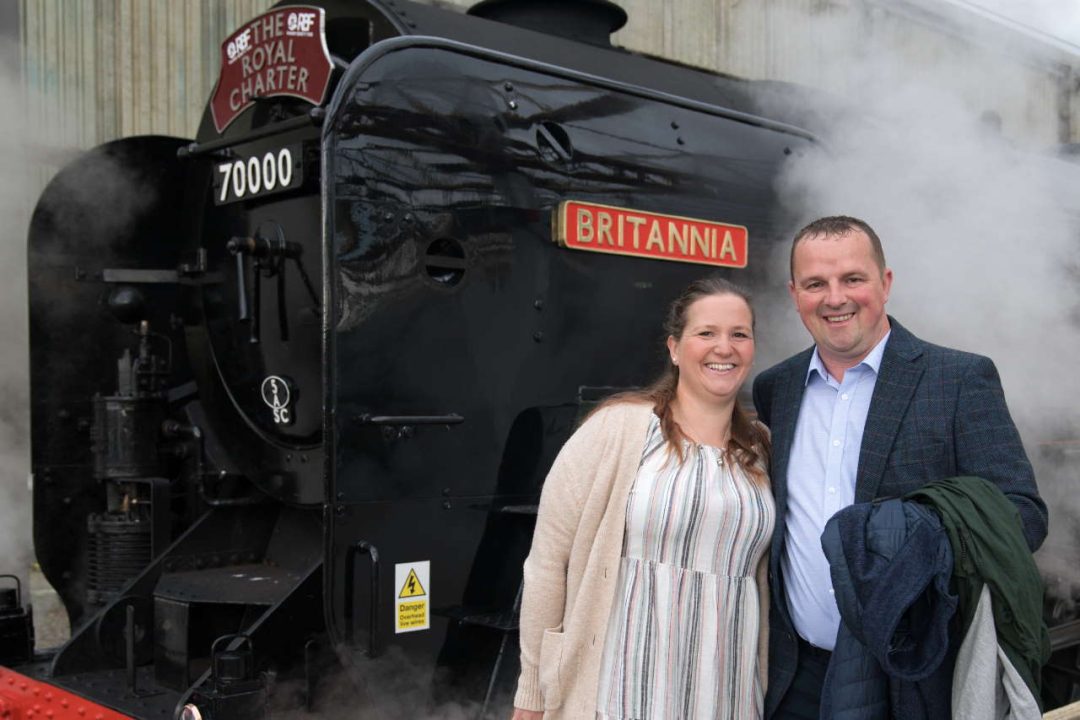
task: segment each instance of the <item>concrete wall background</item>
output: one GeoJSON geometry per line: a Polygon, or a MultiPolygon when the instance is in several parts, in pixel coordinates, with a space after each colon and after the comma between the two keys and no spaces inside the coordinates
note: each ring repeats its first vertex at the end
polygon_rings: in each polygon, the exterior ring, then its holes
{"type": "Polygon", "coordinates": [[[28,95],[27,112],[30,123],[48,144],[59,150],[88,147],[116,138],[140,134],[192,135],[217,77],[219,44],[235,27],[269,7],[269,0],[180,0],[96,0],[73,2],[54,0],[23,0],[21,29],[23,77],[28,95]]]}

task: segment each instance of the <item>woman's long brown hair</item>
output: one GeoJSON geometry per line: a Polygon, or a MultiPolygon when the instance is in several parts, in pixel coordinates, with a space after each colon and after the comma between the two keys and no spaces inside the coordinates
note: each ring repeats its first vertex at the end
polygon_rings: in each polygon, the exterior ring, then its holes
{"type": "MultiPolygon", "coordinates": [[[[643,390],[620,393],[606,400],[596,409],[619,402],[648,401],[659,418],[662,433],[670,448],[680,460],[684,459],[682,442],[689,439],[674,418],[672,408],[679,382],[679,369],[665,353],[665,370],[655,381],[643,390]]],[[[736,399],[733,411],[730,440],[725,452],[758,482],[766,482],[770,441],[768,433],[759,424],[752,423],[736,399]]],[[[715,295],[733,295],[742,299],[750,309],[752,322],[755,322],[753,308],[749,294],[741,287],[721,277],[712,276],[693,281],[670,306],[664,324],[665,337],[670,336],[680,340],[685,329],[689,307],[698,300],[715,295]]]]}

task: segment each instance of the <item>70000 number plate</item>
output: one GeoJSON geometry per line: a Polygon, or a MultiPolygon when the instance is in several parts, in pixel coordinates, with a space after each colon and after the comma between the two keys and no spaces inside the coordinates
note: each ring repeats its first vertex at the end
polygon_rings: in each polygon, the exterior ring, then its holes
{"type": "Polygon", "coordinates": [[[303,183],[302,149],[299,143],[276,149],[269,150],[260,155],[239,158],[216,164],[214,174],[214,203],[219,205],[246,200],[299,187],[303,183]]]}

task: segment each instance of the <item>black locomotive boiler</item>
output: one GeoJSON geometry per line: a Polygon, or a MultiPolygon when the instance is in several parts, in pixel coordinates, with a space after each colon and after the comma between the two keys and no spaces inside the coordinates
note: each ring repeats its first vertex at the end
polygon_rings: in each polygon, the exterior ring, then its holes
{"type": "Polygon", "coordinates": [[[450,700],[478,715],[502,713],[516,674],[516,616],[524,561],[544,473],[583,412],[616,389],[641,386],[657,371],[661,314],[678,289],[705,272],[721,272],[751,287],[764,283],[764,257],[788,230],[773,184],[786,158],[815,142],[811,133],[759,111],[755,98],[778,87],[719,76],[613,48],[608,37],[627,17],[608,0],[484,0],[465,14],[399,0],[328,1],[279,6],[238,28],[222,45],[222,72],[194,141],[163,137],[130,138],[95,148],[59,173],[40,198],[29,233],[34,542],[40,566],[63,600],[74,631],[62,648],[34,654],[29,615],[9,592],[0,620],[0,707],[115,717],[255,718],[292,705],[326,713],[335,671],[350,708],[377,712],[389,692],[411,715],[450,700]]]}

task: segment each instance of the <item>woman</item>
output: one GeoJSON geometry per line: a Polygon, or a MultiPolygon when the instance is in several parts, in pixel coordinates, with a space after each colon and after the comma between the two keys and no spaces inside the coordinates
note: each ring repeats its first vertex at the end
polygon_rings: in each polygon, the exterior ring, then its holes
{"type": "Polygon", "coordinates": [[[520,626],[522,671],[515,698],[514,720],[598,719],[631,720],[749,719],[762,717],[767,609],[764,558],[774,522],[774,509],[765,468],[768,440],[764,427],[749,421],[735,400],[754,360],[754,316],[746,292],[718,277],[693,282],[670,307],[665,326],[670,362],[661,378],[646,390],[614,397],[593,413],[564,445],[545,482],[531,552],[525,563],[525,586],[520,626]]]}

